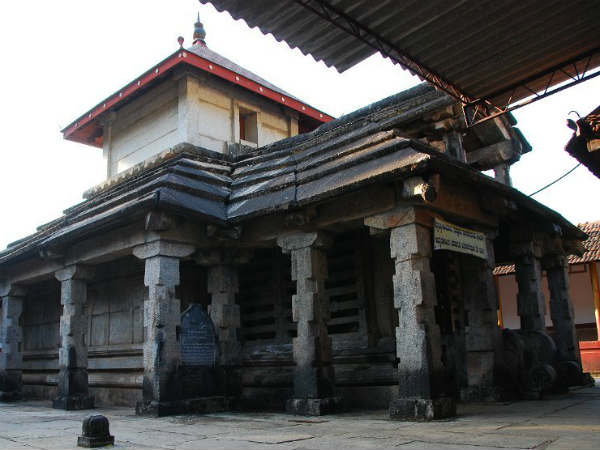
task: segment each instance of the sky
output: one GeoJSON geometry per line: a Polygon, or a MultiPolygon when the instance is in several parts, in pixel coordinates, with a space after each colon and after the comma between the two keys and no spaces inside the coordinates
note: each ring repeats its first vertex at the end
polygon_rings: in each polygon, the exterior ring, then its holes
{"type": "MultiPolygon", "coordinates": [[[[0,74],[0,131],[2,138],[0,153],[0,248],[35,231],[36,227],[60,216],[63,210],[81,201],[83,192],[103,180],[105,173],[101,149],[63,140],[60,130],[88,110],[177,49],[177,36],[184,36],[186,47],[192,44],[193,23],[199,11],[207,33],[206,42],[210,48],[323,111],[338,116],[418,84],[418,78],[376,54],[342,74],[261,32],[194,0],[103,0],[68,0],[52,1],[32,0],[25,2],[2,2],[0,6],[0,51],[3,59],[0,74]]],[[[558,177],[578,163],[563,150],[572,132],[564,124],[571,109],[585,115],[600,103],[600,77],[560,93],[516,111],[517,124],[534,148],[512,167],[513,186],[528,195],[558,177]]],[[[565,179],[534,197],[575,223],[600,219],[600,203],[595,200],[600,182],[582,165],[565,179]]]]}

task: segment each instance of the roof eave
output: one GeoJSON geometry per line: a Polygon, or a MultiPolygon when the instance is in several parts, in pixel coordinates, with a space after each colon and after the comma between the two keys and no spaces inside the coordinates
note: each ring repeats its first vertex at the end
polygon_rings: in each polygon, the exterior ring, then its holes
{"type": "MultiPolygon", "coordinates": [[[[331,121],[333,117],[288,95],[283,94],[249,79],[244,76],[210,61],[196,54],[185,49],[179,49],[139,77],[111,95],[78,118],[61,131],[65,139],[98,147],[102,146],[101,141],[90,141],[82,131],[86,127],[93,126],[100,128],[99,119],[113,108],[122,106],[129,101],[134,94],[138,93],[169,73],[178,65],[186,64],[232,83],[298,112],[303,115],[324,123],[331,121]]],[[[87,135],[95,136],[94,131],[87,135]]]]}

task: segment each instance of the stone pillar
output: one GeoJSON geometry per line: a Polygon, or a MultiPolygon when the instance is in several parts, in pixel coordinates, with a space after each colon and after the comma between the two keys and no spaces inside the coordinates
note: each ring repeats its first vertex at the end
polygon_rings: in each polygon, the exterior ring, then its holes
{"type": "Polygon", "coordinates": [[[242,250],[227,249],[225,250],[207,250],[199,253],[196,257],[197,263],[207,267],[207,289],[212,298],[208,310],[209,314],[217,332],[219,344],[219,365],[224,366],[239,365],[240,346],[237,334],[240,327],[240,308],[236,301],[236,296],[239,291],[238,266],[248,262],[250,258],[250,253],[242,250]]]}
{"type": "Polygon", "coordinates": [[[556,256],[542,260],[547,274],[548,285],[550,293],[550,313],[554,330],[554,339],[556,343],[559,361],[574,361],[581,364],[578,340],[575,330],[575,320],[573,307],[570,295],[570,291],[568,269],[568,264],[565,256],[556,256]]]}
{"type": "Polygon", "coordinates": [[[456,406],[453,398],[445,397],[440,390],[443,385],[443,370],[441,358],[441,344],[440,333],[435,316],[436,296],[435,279],[430,267],[432,244],[430,229],[416,223],[410,223],[392,229],[390,237],[391,255],[395,262],[394,289],[394,304],[399,316],[399,325],[396,331],[396,338],[399,378],[399,396],[390,403],[390,416],[395,419],[410,420],[427,420],[438,419],[455,415],[456,406]]]}
{"type": "Polygon", "coordinates": [[[57,398],[53,399],[53,408],[72,410],[90,409],[94,407],[94,397],[89,395],[87,366],[88,362],[88,349],[87,336],[88,326],[87,293],[87,282],[94,276],[91,268],[79,265],[72,265],[55,273],[56,279],[61,282],[61,302],[63,310],[60,322],[60,330],[61,346],[59,350],[59,373],[57,398]]]}
{"type": "Polygon", "coordinates": [[[287,410],[296,414],[311,415],[320,415],[330,413],[341,403],[339,398],[334,397],[334,372],[332,364],[331,340],[327,330],[327,322],[329,315],[329,300],[325,290],[325,281],[327,277],[327,265],[326,248],[331,245],[331,240],[319,231],[310,233],[295,233],[279,237],[277,241],[283,252],[291,254],[292,270],[292,278],[296,283],[296,293],[292,299],[293,321],[297,323],[297,336],[293,342],[293,354],[295,363],[294,376],[294,397],[287,402],[287,410]]]}
{"type": "Polygon", "coordinates": [[[135,248],[133,252],[135,256],[145,261],[144,285],[148,287],[148,296],[144,303],[144,355],[143,400],[136,405],[136,413],[160,416],[181,412],[177,402],[181,399],[181,387],[178,377],[181,354],[180,344],[177,333],[181,318],[180,301],[176,296],[176,288],[180,282],[180,259],[191,255],[195,250],[192,246],[161,241],[156,241],[135,248]]]}
{"type": "Polygon", "coordinates": [[[494,400],[495,395],[494,371],[497,352],[497,346],[500,341],[500,330],[498,326],[498,299],[496,285],[493,274],[495,263],[493,244],[488,238],[487,243],[488,259],[483,259],[472,256],[462,256],[464,297],[465,308],[468,320],[465,329],[466,370],[467,386],[461,389],[461,400],[466,401],[473,401],[494,400]]]}
{"type": "Polygon", "coordinates": [[[21,318],[23,307],[25,292],[21,287],[9,284],[0,285],[0,295],[2,302],[2,322],[0,340],[2,347],[0,354],[0,401],[5,402],[20,400],[22,396],[22,368],[23,360],[22,356],[23,346],[23,336],[21,318]]]}
{"type": "Polygon", "coordinates": [[[545,331],[545,300],[542,288],[542,277],[540,257],[540,251],[537,245],[533,242],[529,242],[513,246],[513,253],[516,255],[515,260],[515,268],[518,287],[517,304],[518,302],[518,312],[522,331],[545,331]]]}

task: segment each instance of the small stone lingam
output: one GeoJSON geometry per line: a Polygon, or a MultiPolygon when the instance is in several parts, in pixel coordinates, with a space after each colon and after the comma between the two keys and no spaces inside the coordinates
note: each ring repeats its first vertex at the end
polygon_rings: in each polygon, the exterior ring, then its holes
{"type": "Polygon", "coordinates": [[[78,437],[78,441],[77,444],[79,447],[92,448],[100,447],[110,445],[114,445],[114,436],[110,435],[109,430],[109,421],[104,415],[91,415],[84,419],[82,425],[82,435],[78,437]]]}

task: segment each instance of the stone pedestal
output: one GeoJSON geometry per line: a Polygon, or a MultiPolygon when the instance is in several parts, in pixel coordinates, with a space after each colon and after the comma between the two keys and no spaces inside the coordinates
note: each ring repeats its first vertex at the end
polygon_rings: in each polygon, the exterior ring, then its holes
{"type": "Polygon", "coordinates": [[[177,332],[180,322],[180,301],[176,296],[176,288],[180,282],[180,274],[179,267],[180,259],[191,255],[195,249],[187,245],[156,241],[134,249],[134,256],[145,260],[145,271],[144,282],[148,289],[148,297],[144,304],[144,357],[143,400],[136,405],[136,414],[161,416],[180,412],[178,403],[181,399],[181,387],[178,375],[181,353],[177,332]]]}
{"type": "Polygon", "coordinates": [[[390,416],[395,419],[408,420],[430,420],[439,419],[455,415],[455,402],[440,391],[443,384],[443,368],[441,358],[441,348],[440,331],[435,319],[436,293],[434,274],[430,270],[431,245],[432,241],[430,230],[415,222],[391,229],[390,239],[391,255],[395,262],[394,289],[394,305],[398,312],[399,324],[396,333],[399,379],[399,396],[390,403],[390,416]]]}
{"type": "Polygon", "coordinates": [[[329,300],[325,290],[325,281],[327,277],[327,261],[325,249],[331,244],[330,239],[322,233],[314,232],[312,233],[296,233],[279,237],[278,244],[285,253],[290,253],[292,261],[292,278],[296,283],[296,293],[292,299],[293,321],[297,323],[297,336],[293,342],[293,352],[295,364],[294,375],[294,398],[288,400],[286,407],[289,412],[305,415],[321,415],[331,412],[340,406],[340,399],[334,396],[334,371],[331,362],[331,340],[328,335],[327,322],[329,315],[329,300]]]}
{"type": "Polygon", "coordinates": [[[59,350],[59,364],[58,395],[53,401],[53,408],[73,410],[89,409],[94,407],[94,398],[88,392],[88,374],[87,370],[88,352],[86,335],[88,327],[87,294],[87,282],[92,278],[93,272],[91,268],[77,265],[73,265],[56,272],[55,276],[61,283],[61,303],[63,307],[63,311],[60,321],[60,328],[61,346],[59,350]]]}
{"type": "Polygon", "coordinates": [[[494,400],[496,395],[494,377],[495,364],[497,352],[496,346],[500,341],[500,331],[497,320],[498,297],[493,275],[495,264],[494,251],[492,243],[489,239],[487,243],[488,259],[482,259],[471,256],[462,256],[464,300],[467,322],[465,329],[466,371],[466,379],[467,385],[461,389],[461,400],[466,401],[475,401],[494,400]]]}
{"type": "Polygon", "coordinates": [[[22,395],[22,368],[23,360],[22,356],[23,342],[23,336],[21,322],[25,292],[21,287],[8,285],[0,285],[0,295],[2,302],[2,324],[0,338],[2,349],[0,353],[0,401],[5,402],[20,400],[22,395]]]}

